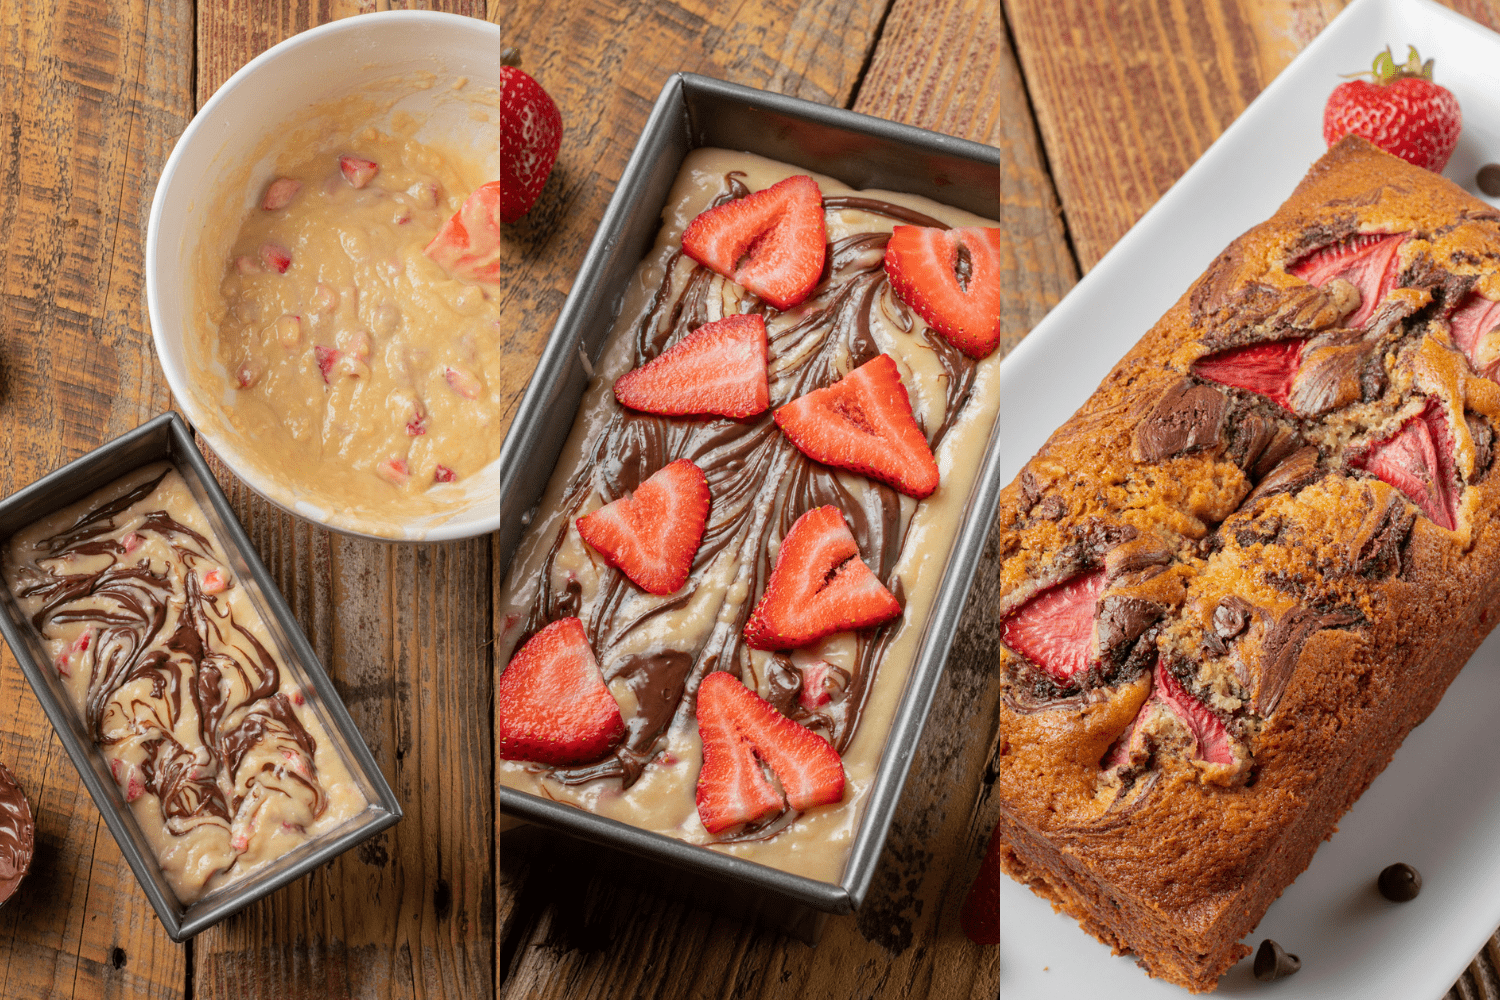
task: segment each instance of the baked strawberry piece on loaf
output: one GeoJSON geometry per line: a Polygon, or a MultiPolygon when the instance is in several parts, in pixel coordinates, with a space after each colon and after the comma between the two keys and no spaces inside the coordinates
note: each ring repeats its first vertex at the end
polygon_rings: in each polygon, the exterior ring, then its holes
{"type": "MultiPolygon", "coordinates": [[[[1132,952],[1149,973],[1202,992],[1249,950],[1241,943],[1416,724],[1427,715],[1500,612],[1500,479],[1491,472],[1500,388],[1491,378],[1500,322],[1500,215],[1442,178],[1349,137],[1325,154],[1274,217],[1233,242],[1003,491],[999,515],[1003,697],[996,792],[1002,807],[992,852],[1002,867],[1116,950],[1132,952]]],[[[977,940],[993,937],[994,888],[977,885],[964,922],[977,940]]]]}

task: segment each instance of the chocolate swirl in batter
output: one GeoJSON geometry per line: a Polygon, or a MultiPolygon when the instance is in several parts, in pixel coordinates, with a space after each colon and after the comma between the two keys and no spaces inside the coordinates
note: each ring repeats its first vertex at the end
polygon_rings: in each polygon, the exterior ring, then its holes
{"type": "Polygon", "coordinates": [[[110,759],[116,780],[127,786],[127,799],[146,791],[158,797],[167,830],[177,837],[208,823],[223,826],[235,851],[224,872],[235,867],[261,807],[273,796],[298,796],[313,817],[321,816],[329,801],[314,764],[317,745],[282,692],[279,663],[219,595],[203,591],[202,576],[216,570],[228,576],[210,541],[163,510],[153,510],[124,538],[107,537],[150,500],[171,469],[117,499],[84,513],[74,525],[43,540],[16,570],[11,585],[19,599],[41,601],[30,621],[45,639],[56,626],[82,622],[90,627],[75,644],[89,678],[82,714],[89,733],[110,759]],[[153,560],[129,554],[154,535],[164,543],[179,566],[154,567],[153,560]],[[174,737],[187,699],[196,711],[198,740],[185,743],[174,737]],[[132,743],[132,758],[145,754],[139,765],[127,762],[123,750],[132,743]],[[253,764],[251,750],[270,751],[253,764]]]}
{"type": "MultiPolygon", "coordinates": [[[[586,767],[549,769],[549,774],[570,785],[616,776],[627,789],[662,748],[673,720],[690,721],[695,704],[685,693],[713,669],[727,670],[755,688],[751,654],[742,641],[742,629],[754,602],[744,602],[733,621],[721,621],[694,647],[614,658],[608,652],[658,614],[681,608],[694,598],[699,575],[726,549],[754,554],[749,593],[760,595],[771,572],[770,541],[784,537],[800,514],[828,503],[845,512],[864,559],[905,605],[904,594],[894,572],[905,542],[899,494],[874,480],[851,493],[833,470],[805,457],[773,424],[773,409],[832,382],[880,353],[871,318],[880,309],[893,327],[909,335],[917,326],[901,299],[889,293],[882,257],[889,233],[873,231],[855,233],[829,244],[823,278],[793,324],[772,332],[771,357],[801,359],[775,372],[771,409],[751,420],[664,417],[629,411],[612,403],[609,422],[586,448],[589,457],[560,500],[567,515],[551,545],[520,642],[553,620],[575,615],[581,618],[608,680],[626,677],[639,702],[623,744],[602,761],[586,767]],[[704,471],[714,503],[687,587],[630,621],[622,618],[622,604],[640,595],[620,572],[612,572],[587,608],[576,581],[555,590],[553,567],[571,522],[594,491],[608,502],[628,493],[665,464],[688,457],[704,471]]],[[[680,250],[670,257],[648,311],[634,330],[634,366],[642,365],[712,318],[708,306],[716,275],[695,264],[674,298],[674,277],[683,258],[680,250]]],[[[853,738],[880,662],[900,624],[900,620],[858,634],[856,662],[833,701],[813,714],[789,699],[779,708],[826,736],[842,754],[853,738]]],[[[941,337],[922,333],[946,374],[944,417],[938,428],[923,428],[934,451],[961,413],[973,387],[975,364],[941,337]]],[[[949,228],[937,219],[878,199],[837,196],[824,199],[826,210],[859,210],[915,225],[949,228]]],[[[720,840],[772,837],[796,816],[791,810],[720,840]]],[[[715,206],[749,194],[736,175],[730,173],[715,206]]],[[[767,313],[772,307],[756,301],[749,311],[767,313]]],[[[792,669],[776,656],[772,671],[792,669]]]]}
{"type": "Polygon", "coordinates": [[[35,827],[32,813],[25,795],[9,770],[0,764],[0,903],[12,896],[29,867],[34,851],[35,827]]]}

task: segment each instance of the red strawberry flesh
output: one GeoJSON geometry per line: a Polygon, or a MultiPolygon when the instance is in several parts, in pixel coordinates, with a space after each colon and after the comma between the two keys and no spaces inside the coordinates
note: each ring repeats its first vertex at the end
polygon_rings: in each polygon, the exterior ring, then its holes
{"type": "Polygon", "coordinates": [[[423,252],[453,276],[483,283],[499,284],[499,229],[501,220],[503,195],[498,181],[491,181],[475,189],[456,213],[447,220],[423,252]]]}
{"type": "Polygon", "coordinates": [[[1452,340],[1470,361],[1476,372],[1494,380],[1496,373],[1495,359],[1491,358],[1487,364],[1479,357],[1480,341],[1484,336],[1500,327],[1500,302],[1493,301],[1476,292],[1470,294],[1449,319],[1452,340]]]}
{"type": "Polygon", "coordinates": [[[685,584],[706,525],[710,500],[705,474],[690,460],[680,459],[666,465],[640,484],[632,496],[622,497],[577,520],[580,537],[641,588],[654,594],[672,594],[685,584]]]}
{"type": "Polygon", "coordinates": [[[834,384],[806,394],[776,411],[774,419],[790,440],[807,456],[822,463],[867,475],[919,500],[932,494],[939,484],[939,469],[916,419],[894,358],[882,353],[854,370],[834,384]]]}
{"type": "Polygon", "coordinates": [[[1399,249],[1408,234],[1360,234],[1346,240],[1315,250],[1290,267],[1290,273],[1320,288],[1337,277],[1347,280],[1359,290],[1361,298],[1359,307],[1343,321],[1348,329],[1363,329],[1380,304],[1394,287],[1399,275],[1399,249]]]}
{"type": "Polygon", "coordinates": [[[281,177],[272,182],[263,198],[262,209],[268,211],[275,211],[285,207],[293,200],[302,187],[302,182],[293,178],[281,177]]]}
{"type": "Polygon", "coordinates": [[[770,766],[785,792],[787,806],[800,810],[841,801],[846,778],[840,756],[824,739],[782,715],[728,673],[716,671],[706,676],[698,690],[696,711],[704,753],[696,794],[699,815],[709,833],[718,833],[740,824],[761,819],[782,809],[781,795],[766,781],[755,758],[770,766]]]}
{"type": "Polygon", "coordinates": [[[1198,376],[1219,383],[1251,391],[1268,397],[1284,408],[1290,410],[1290,393],[1306,341],[1301,338],[1229,349],[1206,357],[1194,363],[1191,371],[1198,376]]]}
{"type": "Polygon", "coordinates": [[[332,370],[342,353],[336,349],[324,346],[314,346],[314,353],[316,362],[322,374],[323,380],[327,383],[332,370]]]}
{"type": "Polygon", "coordinates": [[[496,691],[498,744],[500,758],[558,765],[586,764],[598,760],[624,737],[625,727],[619,708],[605,684],[581,621],[575,617],[555,621],[534,634],[511,660],[500,677],[496,691]]]}
{"type": "Polygon", "coordinates": [[[667,415],[690,415],[711,414],[739,419],[762,413],[770,404],[767,368],[767,334],[763,318],[757,314],[729,316],[699,327],[646,365],[623,374],[615,383],[614,394],[623,405],[645,412],[667,415]]]}
{"type": "Polygon", "coordinates": [[[1385,482],[1400,490],[1436,524],[1451,531],[1455,527],[1459,489],[1454,481],[1453,445],[1443,408],[1434,400],[1422,412],[1406,421],[1395,435],[1370,447],[1365,453],[1351,456],[1350,464],[1366,469],[1385,482]]]}
{"type": "Polygon", "coordinates": [[[751,291],[780,310],[786,310],[804,300],[814,289],[822,272],[826,253],[826,232],[821,193],[815,181],[804,175],[795,175],[762,190],[704,211],[690,222],[682,236],[683,251],[694,260],[751,291]]]}
{"type": "Polygon", "coordinates": [[[1235,760],[1229,735],[1224,723],[1206,706],[1188,692],[1179,680],[1158,662],[1153,678],[1152,700],[1164,705],[1184,723],[1193,734],[1197,743],[1197,757],[1209,763],[1233,764],[1235,760]]]}
{"type": "Polygon", "coordinates": [[[342,173],[350,185],[357,189],[362,189],[375,177],[379,170],[378,164],[371,160],[346,154],[339,157],[339,165],[342,173]]]}
{"type": "Polygon", "coordinates": [[[954,346],[976,360],[986,357],[998,346],[1001,334],[1002,266],[1001,230],[994,228],[960,228],[944,230],[935,228],[897,225],[885,251],[884,267],[892,286],[901,299],[954,346]]]}
{"type": "Polygon", "coordinates": [[[745,642],[753,648],[766,650],[789,649],[804,646],[835,633],[879,624],[901,614],[901,606],[860,557],[857,543],[838,507],[825,506],[803,513],[783,539],[770,579],[744,630],[745,642]]]}
{"type": "Polygon", "coordinates": [[[825,660],[819,659],[803,667],[801,671],[802,684],[799,690],[798,697],[799,704],[808,711],[813,711],[830,701],[831,697],[827,688],[830,669],[830,664],[825,660]]]}
{"type": "Polygon", "coordinates": [[[1095,619],[1098,601],[1105,587],[1105,574],[1103,568],[1079,574],[1036,595],[1005,619],[1002,625],[1002,638],[1005,644],[1043,670],[1061,684],[1068,684],[1077,673],[1087,668],[1094,658],[1095,619]]]}
{"type": "Polygon", "coordinates": [[[457,481],[458,477],[455,471],[443,465],[440,464],[436,466],[434,473],[434,481],[440,483],[449,483],[457,481]]]}

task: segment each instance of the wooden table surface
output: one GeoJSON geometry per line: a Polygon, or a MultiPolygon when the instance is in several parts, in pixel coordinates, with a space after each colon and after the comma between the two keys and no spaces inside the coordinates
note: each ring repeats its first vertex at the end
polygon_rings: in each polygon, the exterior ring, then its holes
{"type": "MultiPolygon", "coordinates": [[[[241,64],[276,41],[328,19],[397,6],[439,8],[493,20],[561,107],[567,131],[559,164],[536,209],[504,235],[501,302],[518,397],[663,79],[685,69],[988,142],[1002,150],[1002,221],[1013,262],[1004,309],[1007,348],[1026,333],[1342,5],[1335,0],[1149,0],[1115,3],[1074,0],[635,0],[167,0],[139,2],[15,0],[0,8],[0,406],[9,432],[0,493],[9,493],[172,405],[151,346],[143,296],[144,234],[152,191],[168,153],[195,110],[241,64]]],[[[993,624],[982,613],[994,566],[986,561],[958,639],[918,755],[870,896],[860,915],[833,920],[817,948],[619,885],[589,867],[587,853],[527,828],[497,836],[492,703],[498,551],[493,538],[425,547],[362,542],[323,532],[272,510],[223,474],[232,501],[407,811],[398,827],[183,946],[167,939],[8,651],[0,652],[0,758],[15,770],[38,812],[37,858],[18,896],[0,911],[0,997],[366,998],[993,997],[999,980],[995,952],[968,944],[955,919],[995,816],[984,783],[994,735],[993,624]]],[[[1500,26],[1500,0],[1457,0],[1455,6],[1484,23],[1500,26]]]]}

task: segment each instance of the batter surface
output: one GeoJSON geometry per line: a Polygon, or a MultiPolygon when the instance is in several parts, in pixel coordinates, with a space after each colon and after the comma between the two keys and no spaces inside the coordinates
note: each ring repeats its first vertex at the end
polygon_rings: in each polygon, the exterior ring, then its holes
{"type": "Polygon", "coordinates": [[[402,135],[351,126],[351,130],[277,172],[243,222],[222,265],[214,353],[225,374],[227,420],[253,442],[259,462],[301,485],[318,506],[400,515],[429,513],[448,485],[471,477],[497,458],[502,436],[498,285],[471,271],[447,269],[425,252],[443,226],[485,182],[470,163],[402,135]]]}
{"type": "Polygon", "coordinates": [[[880,263],[893,226],[993,226],[997,224],[922,198],[879,191],[857,192],[828,177],[813,175],[822,190],[830,251],[827,275],[807,300],[783,313],[744,301],[745,290],[681,255],[681,233],[701,210],[806,171],[748,154],[706,149],[689,153],[667,202],[657,243],[639,267],[530,532],[518,549],[500,600],[499,662],[507,663],[521,639],[561,616],[580,617],[629,730],[623,745],[601,763],[570,769],[497,759],[500,783],[814,879],[837,880],[843,870],[930,607],[998,411],[998,356],[975,363],[928,329],[892,292],[880,263]],[[772,424],[770,412],[748,421],[659,417],[622,409],[613,397],[614,380],[697,325],[751,308],[764,311],[770,341],[772,409],[884,352],[895,357],[918,420],[932,444],[942,480],[935,494],[919,503],[863,476],[834,471],[803,457],[772,424]],[[788,810],[759,827],[709,835],[694,804],[701,754],[692,693],[708,670],[728,668],[781,711],[824,737],[841,753],[847,777],[843,802],[802,812],[788,810]],[[837,634],[788,655],[751,650],[740,640],[742,625],[770,569],[771,544],[802,511],[827,503],[844,510],[866,562],[904,602],[904,617],[879,629],[837,634]],[[633,588],[581,541],[573,520],[601,506],[603,490],[621,494],[671,459],[691,457],[708,476],[712,505],[707,530],[686,589],[658,598],[633,588]],[[810,711],[797,703],[797,669],[819,658],[831,664],[838,690],[831,702],[810,711]]]}
{"type": "Polygon", "coordinates": [[[158,462],[31,526],[13,538],[5,554],[5,581],[36,629],[66,689],[129,804],[172,889],[184,904],[238,879],[356,816],[368,804],[291,674],[278,659],[267,628],[212,536],[208,522],[178,471],[158,462]]]}

